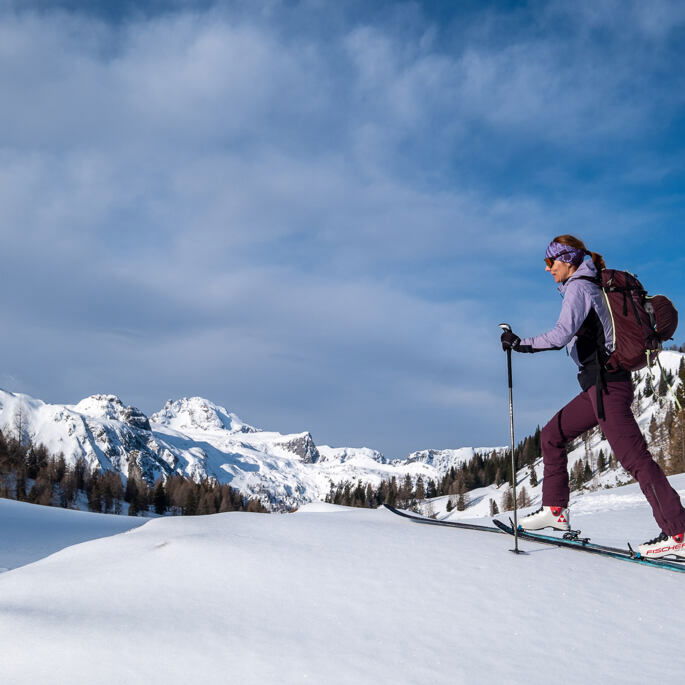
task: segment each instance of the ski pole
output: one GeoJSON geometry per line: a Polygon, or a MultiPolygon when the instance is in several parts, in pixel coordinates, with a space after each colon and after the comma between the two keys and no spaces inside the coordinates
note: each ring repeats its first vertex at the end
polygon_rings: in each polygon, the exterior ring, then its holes
{"type": "MultiPolygon", "coordinates": [[[[512,364],[512,351],[510,347],[507,351],[508,386],[509,414],[510,424],[510,431],[511,453],[512,484],[514,507],[514,530],[515,548],[511,551],[517,554],[523,553],[518,546],[518,531],[517,508],[516,475],[516,469],[514,451],[515,447],[514,428],[513,399],[512,364]]],[[[503,323],[498,326],[506,331],[511,332],[510,324],[503,323]]]]}

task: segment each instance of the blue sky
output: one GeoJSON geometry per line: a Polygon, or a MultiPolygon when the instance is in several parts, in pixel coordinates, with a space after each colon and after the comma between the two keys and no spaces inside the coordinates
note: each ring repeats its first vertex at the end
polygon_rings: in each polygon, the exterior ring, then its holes
{"type": "MultiPolygon", "coordinates": [[[[73,402],[96,392],[114,393],[151,414],[168,398],[199,394],[227,407],[252,424],[286,432],[310,430],[318,443],[373,447],[397,457],[416,449],[501,444],[508,442],[504,354],[499,349],[497,323],[507,319],[522,336],[540,333],[554,325],[560,301],[542,261],[545,245],[558,233],[575,233],[612,266],[635,271],[652,292],[666,292],[685,311],[683,236],[685,6],[678,2],[360,2],[286,1],[86,3],[0,0],[0,228],[4,250],[0,303],[5,331],[0,342],[0,385],[54,402],[73,402]]],[[[576,392],[574,365],[563,352],[515,357],[517,432],[522,436],[544,422],[576,392]]]]}

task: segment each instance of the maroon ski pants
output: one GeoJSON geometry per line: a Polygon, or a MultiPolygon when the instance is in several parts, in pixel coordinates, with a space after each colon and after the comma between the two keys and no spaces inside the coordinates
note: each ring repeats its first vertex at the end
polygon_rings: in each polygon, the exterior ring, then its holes
{"type": "Polygon", "coordinates": [[[647,445],[631,410],[633,391],[632,382],[609,382],[603,396],[605,419],[597,419],[597,388],[593,387],[577,396],[555,415],[541,432],[541,444],[544,465],[543,496],[543,506],[567,506],[569,501],[569,480],[567,464],[566,444],[589,429],[599,425],[619,462],[638,482],[642,491],[652,508],[654,517],[662,531],[669,535],[685,532],[685,511],[678,495],[669,483],[665,475],[648,450],[647,445]]]}

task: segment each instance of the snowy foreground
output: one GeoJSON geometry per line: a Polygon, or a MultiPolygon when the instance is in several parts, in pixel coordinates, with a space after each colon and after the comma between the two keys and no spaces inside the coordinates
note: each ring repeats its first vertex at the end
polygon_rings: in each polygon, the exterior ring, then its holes
{"type": "MultiPolygon", "coordinates": [[[[513,541],[509,536],[416,525],[385,510],[363,510],[313,504],[290,516],[232,513],[190,518],[157,518],[133,529],[143,520],[63,511],[1,500],[0,567],[14,569],[0,574],[0,682],[9,684],[140,683],[342,684],[527,683],[639,683],[646,679],[677,682],[684,667],[683,575],[525,542],[527,557],[508,553],[513,541]],[[61,545],[72,545],[42,559],[61,545]]],[[[657,532],[635,485],[587,495],[578,501],[574,524],[595,540],[615,544],[643,541],[657,532]]],[[[685,497],[685,474],[671,479],[685,497]]]]}

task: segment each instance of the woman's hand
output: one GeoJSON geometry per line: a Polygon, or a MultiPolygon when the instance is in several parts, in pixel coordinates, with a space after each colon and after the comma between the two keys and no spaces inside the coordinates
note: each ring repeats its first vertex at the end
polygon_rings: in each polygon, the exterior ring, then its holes
{"type": "Polygon", "coordinates": [[[515,334],[510,330],[505,330],[501,336],[502,349],[506,351],[511,349],[521,353],[531,353],[534,351],[530,345],[521,345],[521,338],[515,334]]]}
{"type": "Polygon", "coordinates": [[[521,341],[520,337],[515,334],[510,330],[505,330],[501,335],[501,340],[502,348],[505,352],[510,349],[516,349],[521,341]]]}

